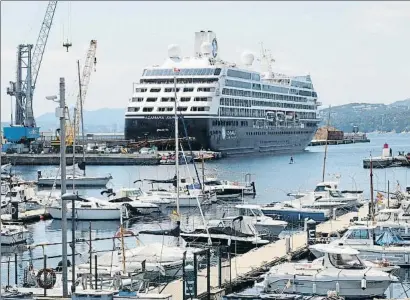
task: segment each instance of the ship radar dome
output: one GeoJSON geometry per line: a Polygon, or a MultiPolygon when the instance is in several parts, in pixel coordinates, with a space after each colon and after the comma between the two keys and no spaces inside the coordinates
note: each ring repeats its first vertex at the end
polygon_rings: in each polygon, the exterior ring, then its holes
{"type": "Polygon", "coordinates": [[[251,66],[253,63],[254,59],[254,55],[252,53],[248,52],[243,52],[242,56],[241,57],[243,64],[247,66],[251,66]]]}
{"type": "Polygon", "coordinates": [[[201,48],[201,52],[204,56],[208,56],[210,55],[212,51],[212,47],[211,43],[207,42],[203,42],[205,43],[202,43],[201,48]]]}
{"type": "Polygon", "coordinates": [[[177,60],[181,58],[181,50],[180,46],[175,44],[172,44],[168,46],[168,54],[169,58],[174,59],[172,60],[177,60]]]}

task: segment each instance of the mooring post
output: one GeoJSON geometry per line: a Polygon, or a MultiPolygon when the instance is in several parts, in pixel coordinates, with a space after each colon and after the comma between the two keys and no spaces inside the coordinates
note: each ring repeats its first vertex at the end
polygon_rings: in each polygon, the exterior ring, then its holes
{"type": "Polygon", "coordinates": [[[15,260],[14,258],[15,268],[14,272],[15,278],[15,283],[16,287],[18,283],[17,270],[17,253],[15,253],[15,260]]]}
{"type": "Polygon", "coordinates": [[[95,289],[97,289],[97,282],[98,284],[97,279],[98,279],[97,275],[98,277],[97,268],[97,255],[95,255],[94,258],[95,262],[94,260],[94,269],[95,273],[94,271],[95,275],[94,273],[95,279],[95,289]]]}
{"type": "Polygon", "coordinates": [[[210,250],[208,247],[207,252],[207,284],[207,299],[210,300],[211,300],[211,296],[210,291],[211,293],[210,276],[210,250]]]}
{"type": "Polygon", "coordinates": [[[44,278],[43,276],[44,284],[44,297],[48,296],[47,295],[46,282],[46,275],[47,271],[46,273],[47,263],[47,255],[44,255],[43,264],[43,268],[44,270],[43,274],[44,278]]]}
{"type": "Polygon", "coordinates": [[[193,297],[196,298],[197,296],[197,277],[198,269],[197,271],[198,266],[197,259],[197,253],[194,253],[193,268],[193,278],[194,282],[193,289],[193,297]]]}
{"type": "Polygon", "coordinates": [[[222,253],[222,246],[218,247],[218,287],[221,288],[222,284],[222,253]]]}

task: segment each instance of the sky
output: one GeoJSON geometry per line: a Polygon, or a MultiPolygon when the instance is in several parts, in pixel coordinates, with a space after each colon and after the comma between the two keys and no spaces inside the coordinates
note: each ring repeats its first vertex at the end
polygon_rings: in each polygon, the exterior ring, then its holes
{"type": "MultiPolygon", "coordinates": [[[[310,74],[320,101],[325,105],[338,105],[352,102],[389,103],[410,97],[410,2],[377,1],[373,2],[296,1],[234,2],[214,1],[170,2],[117,1],[91,2],[75,1],[69,2],[59,1],[37,82],[34,98],[34,116],[54,111],[54,103],[45,100],[45,96],[58,95],[59,77],[65,77],[68,105],[75,106],[77,91],[77,59],[82,64],[91,39],[97,39],[97,71],[92,73],[84,110],[94,110],[100,108],[125,108],[132,93],[132,83],[138,81],[143,68],[148,65],[161,64],[167,56],[167,47],[171,44],[179,44],[185,57],[193,54],[194,31],[211,30],[217,33],[220,57],[226,61],[239,62],[243,51],[250,51],[258,55],[261,41],[272,54],[275,60],[273,70],[296,75],[310,74]],[[68,38],[73,45],[68,52],[61,46],[68,38]]],[[[23,43],[35,44],[47,5],[47,1],[1,1],[1,116],[3,121],[10,119],[10,97],[5,93],[9,82],[15,80],[17,45],[23,43]]]]}

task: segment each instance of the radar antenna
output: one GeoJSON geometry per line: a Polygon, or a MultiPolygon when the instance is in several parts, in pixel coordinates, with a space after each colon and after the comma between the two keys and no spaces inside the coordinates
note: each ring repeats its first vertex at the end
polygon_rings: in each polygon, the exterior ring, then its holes
{"type": "Polygon", "coordinates": [[[257,59],[261,64],[262,71],[267,72],[268,72],[268,78],[273,78],[272,63],[276,61],[272,58],[271,50],[266,50],[263,46],[263,42],[260,42],[261,50],[261,57],[257,59]]]}

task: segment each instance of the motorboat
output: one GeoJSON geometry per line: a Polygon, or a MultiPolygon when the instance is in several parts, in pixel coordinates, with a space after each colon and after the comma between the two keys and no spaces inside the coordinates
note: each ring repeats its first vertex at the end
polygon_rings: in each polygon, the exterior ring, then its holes
{"type": "Polygon", "coordinates": [[[295,199],[310,198],[315,200],[315,202],[319,202],[318,207],[320,203],[330,203],[334,202],[339,203],[345,207],[351,207],[360,206],[363,202],[363,191],[351,191],[347,190],[341,191],[338,188],[338,183],[331,181],[325,181],[317,184],[313,192],[306,192],[288,193],[288,196],[294,197],[295,199]]]}
{"type": "MultiPolygon", "coordinates": [[[[75,166],[67,167],[66,180],[67,184],[73,184],[78,187],[105,187],[110,180],[112,179],[112,175],[100,176],[92,176],[84,175],[81,171],[80,167],[78,164],[75,166]]],[[[37,182],[38,186],[45,187],[61,186],[61,175],[58,168],[56,176],[52,176],[44,177],[41,171],[37,171],[37,182]]]]}
{"type": "MultiPolygon", "coordinates": [[[[374,261],[364,260],[362,259],[363,264],[367,267],[390,273],[396,270],[400,269],[400,267],[389,262],[385,260],[378,260],[374,261]]],[[[326,253],[326,249],[330,246],[326,244],[315,244],[308,247],[310,248],[308,249],[318,252],[326,253]]],[[[322,256],[312,261],[313,264],[323,264],[324,256],[322,256]]],[[[343,247],[351,248],[352,247],[346,246],[343,247]]]]}
{"type": "MultiPolygon", "coordinates": [[[[126,207],[116,205],[100,199],[92,197],[83,197],[79,196],[75,201],[75,205],[74,218],[77,220],[87,221],[96,220],[120,220],[121,217],[128,218],[128,212],[126,207]]],[[[62,219],[61,199],[56,200],[52,201],[51,205],[46,207],[47,211],[53,219],[62,219]]],[[[71,205],[67,205],[67,219],[73,219],[73,213],[71,207],[71,205]]]]}
{"type": "Polygon", "coordinates": [[[7,225],[2,224],[1,227],[1,245],[5,245],[7,246],[25,243],[29,237],[29,232],[25,227],[21,225],[17,225],[13,224],[7,225]]]}
{"type": "MultiPolygon", "coordinates": [[[[410,266],[410,242],[404,240],[392,231],[387,231],[377,237],[374,231],[375,226],[355,225],[357,226],[351,226],[341,238],[332,241],[329,245],[349,246],[354,249],[360,251],[359,257],[371,261],[387,261],[392,264],[400,266],[410,266]]],[[[317,257],[323,256],[321,252],[317,251],[314,248],[310,251],[317,257]]]]}
{"type": "Polygon", "coordinates": [[[329,219],[331,215],[330,210],[326,209],[308,208],[304,208],[296,207],[292,205],[285,203],[281,202],[281,203],[275,202],[261,207],[262,212],[267,216],[278,217],[287,222],[294,223],[299,223],[304,222],[305,219],[311,219],[317,222],[323,222],[329,219]]]}
{"type": "Polygon", "coordinates": [[[283,293],[296,293],[306,295],[315,295],[326,296],[329,291],[335,291],[340,296],[347,298],[361,299],[383,296],[386,290],[391,283],[398,282],[398,278],[385,272],[375,269],[367,267],[359,257],[359,251],[347,247],[329,246],[322,250],[324,250],[322,263],[285,263],[272,267],[264,277],[263,285],[265,292],[271,292],[280,291],[283,293]]]}
{"type": "Polygon", "coordinates": [[[234,206],[239,216],[243,216],[243,222],[245,223],[245,227],[252,226],[256,229],[257,233],[262,236],[266,235],[272,238],[277,238],[281,232],[285,229],[288,224],[287,222],[280,220],[276,220],[272,218],[267,216],[263,213],[260,205],[250,204],[242,204],[234,206]]]}
{"type": "MultiPolygon", "coordinates": [[[[113,268],[120,271],[125,266],[127,272],[138,270],[142,270],[143,264],[146,271],[149,272],[159,273],[163,276],[172,277],[182,275],[182,268],[184,253],[186,251],[186,255],[185,259],[188,261],[193,261],[194,253],[202,250],[198,248],[184,247],[170,246],[159,243],[153,243],[146,245],[141,245],[124,251],[118,250],[106,253],[97,258],[98,264],[98,268],[113,268]],[[123,256],[125,259],[126,264],[123,264],[123,256]]],[[[89,265],[85,263],[84,268],[88,269],[89,265]]]]}
{"type": "Polygon", "coordinates": [[[3,174],[12,172],[11,171],[11,167],[13,166],[9,163],[7,164],[1,165],[1,173],[3,174]]]}
{"type": "Polygon", "coordinates": [[[136,194],[133,189],[125,190],[120,190],[120,194],[119,196],[111,189],[101,191],[101,195],[106,195],[108,198],[107,202],[112,205],[121,208],[121,206],[125,206],[131,215],[148,215],[157,212],[161,211],[160,206],[152,202],[148,201],[142,201],[136,197],[136,194]]]}
{"type": "Polygon", "coordinates": [[[226,218],[219,220],[209,220],[206,226],[197,226],[193,231],[180,231],[180,235],[187,243],[196,243],[207,244],[211,243],[216,246],[222,245],[229,246],[231,253],[238,254],[243,254],[254,248],[261,247],[271,242],[260,235],[259,235],[255,227],[248,223],[246,225],[242,216],[237,216],[239,217],[226,218]]]}
{"type": "Polygon", "coordinates": [[[11,213],[12,207],[11,209],[11,204],[13,203],[18,205],[18,211],[22,212],[39,209],[43,208],[46,201],[42,198],[37,196],[33,186],[26,185],[22,185],[18,186],[10,187],[1,200],[1,214],[7,214],[11,213]]]}

